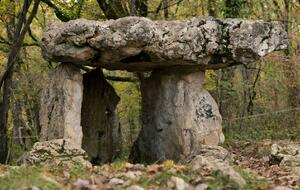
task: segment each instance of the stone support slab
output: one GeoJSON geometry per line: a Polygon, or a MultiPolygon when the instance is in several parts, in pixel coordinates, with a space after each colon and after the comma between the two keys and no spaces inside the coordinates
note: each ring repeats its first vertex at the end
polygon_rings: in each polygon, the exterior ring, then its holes
{"type": "Polygon", "coordinates": [[[40,141],[46,141],[56,139],[69,139],[73,143],[79,147],[81,147],[82,137],[82,129],[80,124],[81,120],[81,108],[83,93],[82,75],[79,69],[72,64],[62,63],[57,67],[53,70],[49,77],[48,83],[46,87],[43,91],[41,95],[40,122],[41,128],[40,141]]]}
{"type": "Polygon", "coordinates": [[[142,129],[131,155],[131,160],[136,162],[140,161],[153,162],[167,160],[165,159],[179,160],[193,153],[197,152],[202,144],[211,145],[216,145],[224,141],[224,137],[221,124],[222,119],[216,103],[210,94],[203,87],[205,75],[202,71],[194,72],[183,72],[168,70],[170,71],[153,71],[151,76],[142,82],[142,129]]]}
{"type": "Polygon", "coordinates": [[[83,128],[83,140],[82,147],[87,153],[92,163],[97,164],[101,163],[110,162],[120,154],[122,144],[121,131],[118,114],[117,115],[116,108],[118,103],[120,99],[116,93],[114,89],[105,79],[101,69],[97,69],[83,75],[83,80],[84,88],[82,108],[81,117],[82,117],[81,124],[83,128]]]}

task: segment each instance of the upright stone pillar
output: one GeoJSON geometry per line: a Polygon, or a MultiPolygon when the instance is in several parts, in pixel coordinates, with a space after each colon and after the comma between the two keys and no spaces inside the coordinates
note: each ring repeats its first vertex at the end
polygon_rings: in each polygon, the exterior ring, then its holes
{"type": "Polygon", "coordinates": [[[117,115],[116,108],[118,103],[120,99],[117,95],[114,89],[105,79],[101,69],[97,69],[83,75],[84,92],[83,97],[82,110],[81,115],[82,119],[81,124],[83,128],[83,142],[82,147],[87,153],[91,162],[95,164],[106,162],[110,162],[119,155],[121,151],[122,141],[121,136],[121,132],[118,114],[117,115]]]}
{"type": "Polygon", "coordinates": [[[204,77],[204,73],[200,71],[196,72],[185,72],[177,70],[172,70],[168,71],[153,71],[151,77],[146,79],[142,84],[142,129],[131,155],[131,160],[135,162],[140,161],[153,162],[167,160],[165,159],[179,160],[200,149],[201,144],[212,145],[216,145],[224,140],[221,123],[222,119],[216,103],[209,93],[203,87],[204,77]]]}
{"type": "Polygon", "coordinates": [[[83,93],[82,75],[79,69],[72,64],[63,63],[53,70],[49,77],[49,81],[47,86],[42,93],[41,97],[40,120],[41,128],[40,141],[46,141],[56,139],[69,139],[73,143],[79,147],[81,147],[82,137],[82,129],[80,124],[81,120],[81,108],[83,93]]]}
{"type": "MultiPolygon", "coordinates": [[[[41,43],[43,57],[50,61],[67,61],[76,64],[103,68],[111,70],[125,70],[135,72],[152,71],[152,76],[142,83],[142,104],[143,123],[142,130],[131,155],[132,160],[138,161],[143,160],[150,162],[167,159],[177,160],[199,150],[201,144],[208,144],[215,145],[225,140],[221,130],[221,118],[216,104],[207,91],[203,89],[204,74],[198,70],[218,69],[241,64],[247,65],[256,61],[271,52],[287,48],[287,34],[282,24],[277,22],[271,22],[235,19],[229,19],[221,20],[209,17],[199,17],[186,20],[168,21],[152,21],[147,18],[133,17],[127,17],[118,19],[100,22],[82,19],[74,20],[65,23],[51,24],[45,31],[41,43]]],[[[87,127],[88,133],[95,136],[90,138],[93,143],[97,137],[102,140],[101,131],[94,134],[92,128],[87,127]]],[[[89,104],[101,105],[106,107],[107,103],[95,102],[91,101],[89,104]]],[[[95,150],[87,150],[95,153],[95,159],[100,157],[94,146],[95,150]]],[[[97,94],[92,96],[106,97],[106,96],[97,94]]],[[[103,114],[99,107],[99,115],[103,114]]],[[[95,122],[87,120],[87,124],[95,122]]],[[[85,112],[89,114],[96,114],[93,112],[85,112]]],[[[115,109],[109,109],[109,113],[115,109]]],[[[100,91],[105,94],[106,90],[100,91]]],[[[92,87],[88,88],[92,92],[92,87]]]]}

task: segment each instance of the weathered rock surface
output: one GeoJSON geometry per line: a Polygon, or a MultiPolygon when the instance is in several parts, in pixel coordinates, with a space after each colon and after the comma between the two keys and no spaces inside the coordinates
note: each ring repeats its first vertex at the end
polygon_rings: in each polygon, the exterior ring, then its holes
{"type": "Polygon", "coordinates": [[[53,70],[54,71],[50,74],[48,83],[41,95],[40,121],[41,127],[40,141],[46,141],[56,139],[69,139],[75,144],[81,147],[82,137],[82,129],[80,124],[81,120],[81,108],[83,93],[82,75],[79,70],[75,66],[71,64],[63,63],[53,70]]]}
{"type": "Polygon", "coordinates": [[[281,166],[292,167],[300,167],[300,144],[291,143],[283,145],[275,144],[274,143],[271,147],[271,156],[270,161],[276,161],[279,163],[274,163],[272,164],[277,164],[281,166]]]}
{"type": "Polygon", "coordinates": [[[131,161],[136,162],[142,161],[151,162],[162,161],[168,159],[177,161],[187,156],[198,152],[203,144],[210,145],[217,145],[224,140],[221,123],[222,119],[216,103],[209,93],[202,87],[204,80],[204,72],[185,73],[169,70],[167,71],[153,71],[151,77],[146,79],[142,83],[141,89],[142,93],[142,127],[141,131],[130,156],[131,161]]]}
{"type": "Polygon", "coordinates": [[[194,155],[196,154],[199,155],[207,157],[213,157],[217,159],[222,160],[231,161],[231,157],[229,151],[224,148],[220,146],[206,145],[201,145],[201,148],[196,151],[194,155]]]}
{"type": "Polygon", "coordinates": [[[202,170],[214,171],[218,171],[222,173],[223,175],[228,176],[230,180],[234,181],[236,183],[241,187],[247,184],[246,183],[245,181],[238,172],[236,172],[232,166],[230,166],[229,162],[225,160],[219,159],[213,156],[209,156],[197,155],[191,162],[192,168],[193,170],[197,170],[204,171],[202,170]]]}
{"type": "Polygon", "coordinates": [[[178,177],[172,176],[170,180],[173,184],[174,182],[174,186],[176,190],[185,190],[189,188],[190,187],[188,183],[186,183],[183,179],[178,177]]]}
{"type": "MultiPolygon", "coordinates": [[[[133,71],[152,71],[151,77],[142,81],[141,89],[142,93],[142,129],[131,154],[131,160],[135,162],[140,161],[152,162],[170,159],[177,161],[191,155],[199,154],[202,145],[217,145],[224,140],[221,123],[222,119],[216,103],[211,96],[203,87],[205,69],[216,69],[238,64],[245,64],[253,62],[273,51],[287,48],[287,35],[282,25],[277,22],[271,22],[230,19],[221,20],[209,17],[201,17],[178,21],[152,21],[146,18],[136,17],[126,17],[115,20],[110,20],[101,22],[82,19],[51,25],[45,31],[41,45],[43,55],[47,60],[71,63],[111,69],[117,69],[133,71]]],[[[41,140],[48,140],[60,138],[68,139],[81,147],[82,130],[80,125],[83,125],[83,148],[87,151],[91,161],[96,162],[109,162],[117,155],[120,149],[120,128],[117,115],[115,111],[119,98],[111,86],[106,82],[100,69],[85,74],[83,81],[84,85],[84,91],[82,84],[82,76],[76,68],[70,64],[63,63],[52,74],[50,82],[42,96],[41,121],[42,127],[41,140]],[[81,111],[82,98],[83,106],[81,111]]],[[[202,157],[215,156],[201,152],[202,157]]],[[[225,154],[221,153],[218,157],[223,158],[225,154]]]]}
{"type": "Polygon", "coordinates": [[[113,88],[105,79],[101,69],[97,69],[83,75],[83,81],[84,87],[82,107],[81,118],[81,123],[83,130],[83,137],[82,148],[86,151],[88,155],[90,160],[95,164],[106,162],[110,162],[120,154],[122,143],[120,124],[118,115],[116,111],[116,107],[120,99],[113,88]]]}
{"type": "Polygon", "coordinates": [[[178,21],[152,21],[146,18],[136,17],[126,17],[115,20],[110,20],[101,22],[82,19],[70,21],[66,23],[51,24],[46,30],[43,37],[41,45],[43,55],[47,60],[65,62],[71,62],[84,65],[99,66],[109,69],[146,70],[172,66],[184,66],[184,68],[201,69],[219,68],[242,63],[246,64],[257,60],[261,57],[273,51],[283,49],[287,47],[287,35],[282,25],[277,22],[270,22],[234,19],[229,19],[221,20],[209,17],[201,17],[178,21]]]}
{"type": "Polygon", "coordinates": [[[91,163],[87,161],[87,156],[84,150],[80,148],[75,144],[74,145],[72,141],[64,139],[55,139],[57,140],[52,140],[48,141],[40,142],[35,143],[32,149],[28,154],[25,160],[26,164],[31,165],[35,164],[58,165],[71,165],[80,163],[81,164],[85,166],[90,167],[91,163]]]}

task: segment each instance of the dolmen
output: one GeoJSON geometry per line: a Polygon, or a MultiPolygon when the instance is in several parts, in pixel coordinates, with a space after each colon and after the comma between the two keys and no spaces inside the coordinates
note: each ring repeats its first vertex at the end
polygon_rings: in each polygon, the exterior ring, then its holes
{"type": "Polygon", "coordinates": [[[235,65],[253,63],[271,52],[287,48],[287,34],[282,24],[278,22],[267,22],[259,20],[226,19],[222,20],[210,17],[199,17],[186,20],[166,21],[153,21],[147,18],[139,17],[126,17],[115,20],[95,21],[82,19],[74,20],[64,23],[51,24],[44,32],[41,44],[42,54],[46,60],[60,63],[50,74],[48,83],[41,95],[41,107],[40,114],[41,134],[39,143],[60,139],[64,139],[87,152],[90,162],[110,162],[120,154],[122,142],[119,119],[116,108],[120,99],[111,85],[106,80],[101,69],[114,70],[125,70],[131,72],[151,72],[150,77],[141,77],[142,115],[142,127],[139,135],[132,149],[130,157],[132,161],[137,162],[143,161],[148,163],[170,159],[178,161],[199,150],[202,145],[217,145],[225,140],[222,131],[222,119],[215,101],[208,91],[204,87],[206,70],[226,68],[235,65]],[[92,70],[86,73],[79,69],[86,65],[92,70]]]}

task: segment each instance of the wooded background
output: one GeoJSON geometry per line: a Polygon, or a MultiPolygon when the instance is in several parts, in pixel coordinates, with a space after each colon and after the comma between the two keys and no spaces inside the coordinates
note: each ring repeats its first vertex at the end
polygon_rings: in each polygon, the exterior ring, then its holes
{"type": "MultiPolygon", "coordinates": [[[[283,139],[300,140],[300,0],[96,0],[0,0],[0,89],[0,163],[16,163],[23,153],[29,150],[38,139],[40,129],[39,120],[39,95],[42,89],[46,85],[48,73],[58,64],[46,61],[42,58],[39,44],[45,27],[54,22],[65,22],[73,19],[82,18],[96,20],[115,19],[126,16],[143,16],[156,20],[163,20],[186,19],[197,16],[211,16],[221,18],[261,19],[267,21],[278,21],[283,23],[288,34],[290,42],[287,51],[273,53],[256,63],[218,70],[211,70],[206,72],[207,78],[206,86],[218,103],[223,119],[223,124],[227,142],[239,140],[283,139]]],[[[121,99],[118,107],[121,123],[124,148],[123,154],[125,158],[140,129],[140,106],[139,77],[142,73],[132,73],[117,71],[105,71],[106,77],[113,85],[121,99]]]]}

